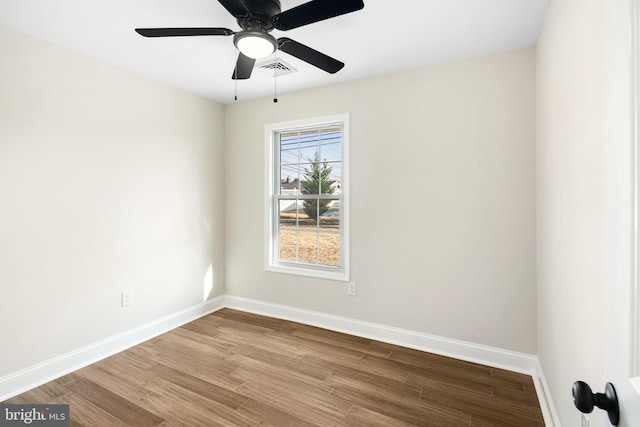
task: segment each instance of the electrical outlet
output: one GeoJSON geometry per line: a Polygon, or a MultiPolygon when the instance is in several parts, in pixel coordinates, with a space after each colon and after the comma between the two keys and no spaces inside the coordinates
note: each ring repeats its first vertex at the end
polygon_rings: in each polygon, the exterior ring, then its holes
{"type": "Polygon", "coordinates": [[[348,285],[348,295],[351,296],[356,296],[357,294],[357,287],[356,282],[349,282],[348,285]]]}
{"type": "Polygon", "coordinates": [[[128,306],[132,304],[132,290],[125,290],[127,291],[122,291],[121,296],[121,307],[123,307],[128,306]]]}
{"type": "Polygon", "coordinates": [[[586,414],[580,414],[582,415],[581,420],[581,427],[590,427],[590,424],[589,419],[586,414]]]}

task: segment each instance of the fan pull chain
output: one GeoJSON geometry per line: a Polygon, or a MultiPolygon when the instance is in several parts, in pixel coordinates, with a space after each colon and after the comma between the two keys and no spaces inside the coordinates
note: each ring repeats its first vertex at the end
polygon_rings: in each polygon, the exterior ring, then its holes
{"type": "Polygon", "coordinates": [[[274,65],[275,63],[274,70],[274,97],[273,102],[276,103],[278,102],[277,95],[277,75],[278,65],[277,50],[275,50],[274,53],[274,60],[275,58],[274,65]]]}
{"type": "Polygon", "coordinates": [[[239,55],[239,51],[236,49],[234,49],[234,97],[234,101],[238,101],[237,92],[237,60],[239,55]]]}

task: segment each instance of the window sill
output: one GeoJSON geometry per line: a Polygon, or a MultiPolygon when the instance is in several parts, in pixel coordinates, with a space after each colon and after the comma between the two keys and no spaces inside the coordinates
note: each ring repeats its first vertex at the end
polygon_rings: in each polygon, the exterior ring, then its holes
{"type": "Polygon", "coordinates": [[[327,271],[308,268],[300,268],[276,264],[265,266],[265,271],[280,273],[317,278],[345,282],[349,281],[348,275],[342,271],[327,271]]]}

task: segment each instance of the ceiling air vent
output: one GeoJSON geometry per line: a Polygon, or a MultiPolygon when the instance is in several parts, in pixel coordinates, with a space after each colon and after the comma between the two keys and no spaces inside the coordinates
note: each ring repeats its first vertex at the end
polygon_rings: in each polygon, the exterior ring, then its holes
{"type": "Polygon", "coordinates": [[[284,61],[280,59],[275,60],[271,59],[269,61],[256,65],[258,69],[265,74],[271,77],[277,76],[278,77],[297,72],[298,70],[289,64],[284,61]]]}

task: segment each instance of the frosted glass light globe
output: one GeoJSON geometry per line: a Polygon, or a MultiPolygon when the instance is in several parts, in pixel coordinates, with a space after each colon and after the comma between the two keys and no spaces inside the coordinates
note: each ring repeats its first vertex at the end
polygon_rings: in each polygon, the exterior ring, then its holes
{"type": "Polygon", "coordinates": [[[237,34],[236,41],[236,47],[246,56],[253,59],[258,59],[266,57],[270,55],[275,51],[276,45],[275,38],[272,36],[267,34],[256,32],[248,32],[244,34],[242,32],[237,34]]]}

